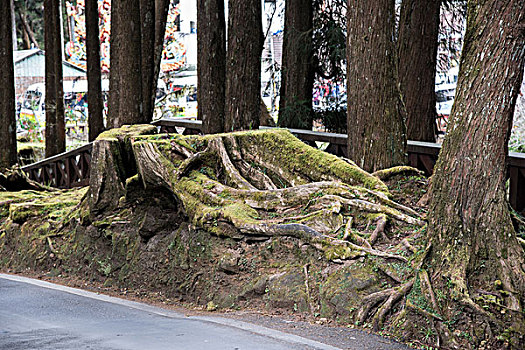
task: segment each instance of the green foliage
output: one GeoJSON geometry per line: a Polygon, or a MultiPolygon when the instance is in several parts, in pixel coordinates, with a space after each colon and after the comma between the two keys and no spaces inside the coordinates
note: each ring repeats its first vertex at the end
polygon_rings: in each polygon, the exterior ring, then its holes
{"type": "Polygon", "coordinates": [[[24,31],[22,22],[19,20],[21,15],[25,17],[27,22],[34,34],[37,42],[42,49],[44,46],[44,18],[43,11],[44,13],[43,4],[44,0],[15,0],[14,3],[15,7],[16,25],[18,44],[21,47],[24,41],[22,40],[24,31]]]}
{"type": "Polygon", "coordinates": [[[347,133],[347,111],[346,106],[342,105],[335,105],[321,110],[314,111],[314,119],[319,122],[325,127],[327,132],[342,133],[347,133]]]}
{"type": "Polygon", "coordinates": [[[291,101],[288,101],[286,105],[280,112],[278,123],[279,126],[285,127],[290,125],[296,128],[305,129],[310,129],[314,116],[313,111],[311,107],[311,101],[300,101],[295,98],[291,101]]]}
{"type": "Polygon", "coordinates": [[[346,63],[346,12],[347,2],[344,0],[314,0],[313,5],[313,11],[314,15],[313,22],[313,34],[314,60],[317,64],[316,73],[320,76],[327,79],[335,79],[340,81],[344,80],[346,63]]]}

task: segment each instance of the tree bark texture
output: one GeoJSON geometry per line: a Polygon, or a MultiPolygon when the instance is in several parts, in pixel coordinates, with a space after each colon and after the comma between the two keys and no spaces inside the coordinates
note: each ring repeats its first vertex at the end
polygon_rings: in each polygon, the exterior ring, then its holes
{"type": "Polygon", "coordinates": [[[203,132],[207,134],[220,133],[224,131],[225,97],[226,73],[226,33],[224,11],[224,0],[197,0],[197,26],[198,62],[197,66],[198,70],[198,82],[197,86],[198,90],[197,94],[198,98],[198,119],[203,120],[203,132]]]}
{"type": "Polygon", "coordinates": [[[45,156],[49,157],[66,151],[65,124],[65,117],[63,97],[62,55],[62,45],[60,23],[60,0],[44,0],[44,7],[45,45],[46,53],[45,58],[46,92],[45,105],[46,117],[45,140],[46,138],[45,156]]]}
{"type": "Polygon", "coordinates": [[[155,35],[153,69],[153,77],[151,89],[151,93],[149,97],[151,101],[151,116],[147,115],[150,121],[153,117],[155,105],[156,95],[160,71],[160,65],[164,46],[164,42],[168,13],[170,4],[170,0],[155,0],[155,35]]]}
{"type": "Polygon", "coordinates": [[[103,115],[103,106],[101,82],[100,48],[99,31],[99,25],[98,0],[86,0],[85,4],[86,32],[87,60],[88,94],[88,111],[89,141],[93,141],[104,130],[103,115]]]}
{"type": "Polygon", "coordinates": [[[284,130],[261,130],[206,136],[185,136],[173,134],[162,140],[157,136],[139,138],[133,128],[138,128],[142,135],[156,128],[146,125],[111,130],[98,138],[93,147],[93,173],[90,179],[90,188],[87,196],[91,212],[101,214],[105,209],[118,207],[133,181],[155,191],[164,188],[171,192],[191,222],[218,236],[235,238],[250,237],[290,236],[303,239],[324,250],[333,245],[340,247],[338,254],[327,252],[334,259],[353,259],[361,253],[408,261],[401,257],[374,249],[367,243],[365,247],[328,236],[337,233],[347,218],[346,233],[360,218],[347,219],[357,212],[380,214],[393,220],[421,227],[424,223],[416,212],[388,199],[388,189],[382,181],[351,163],[308,146],[284,130]],[[139,176],[135,180],[130,179],[137,171],[139,176]]]}
{"type": "MultiPolygon", "coordinates": [[[[522,80],[525,60],[525,40],[524,31],[525,9],[521,0],[479,0],[468,2],[467,28],[461,60],[456,99],[452,110],[450,122],[433,178],[428,228],[433,247],[430,257],[436,279],[433,283],[442,288],[450,300],[458,300],[476,310],[482,308],[472,301],[488,293],[497,297],[508,312],[498,313],[497,319],[508,321],[508,317],[519,317],[525,298],[524,252],[518,242],[511,220],[505,191],[507,147],[515,104],[522,80]]],[[[443,307],[444,313],[450,312],[454,309],[443,307]]]]}
{"type": "Polygon", "coordinates": [[[359,166],[368,171],[373,171],[406,163],[407,158],[406,149],[406,135],[404,123],[405,111],[397,83],[396,57],[394,39],[394,27],[395,21],[393,0],[380,0],[366,1],[348,0],[348,21],[347,65],[348,97],[348,156],[359,166]]]}
{"type": "Polygon", "coordinates": [[[165,31],[170,0],[140,0],[141,29],[142,63],[141,67],[142,71],[142,90],[144,106],[144,118],[146,122],[151,122],[154,113],[157,85],[160,69],[160,64],[164,42],[165,31]]]}
{"type": "Polygon", "coordinates": [[[306,129],[312,129],[312,94],[314,79],[314,71],[312,65],[313,50],[312,45],[312,23],[313,19],[312,0],[291,0],[286,2],[285,13],[285,21],[281,78],[280,101],[278,125],[282,127],[306,129]]]}
{"type": "Polygon", "coordinates": [[[154,100],[152,100],[152,95],[155,96],[155,91],[152,90],[153,88],[155,53],[155,0],[139,0],[140,4],[141,44],[141,62],[143,107],[144,122],[150,122],[153,117],[154,100]]]}
{"type": "Polygon", "coordinates": [[[120,0],[112,0],[110,18],[111,22],[110,45],[110,70],[109,75],[110,79],[109,84],[108,109],[107,122],[108,127],[114,127],[118,121],[119,109],[120,74],[119,71],[120,41],[119,36],[120,27],[119,22],[120,18],[119,16],[120,0]]]}
{"type": "Polygon", "coordinates": [[[11,4],[11,11],[12,33],[13,49],[14,51],[18,50],[17,36],[16,29],[15,13],[14,4],[14,0],[10,0],[11,4]]]}
{"type": "Polygon", "coordinates": [[[26,13],[20,12],[19,17],[21,21],[24,33],[24,40],[26,48],[27,49],[35,48],[39,48],[38,42],[36,40],[33,32],[30,26],[26,17],[26,13]]]}
{"type": "Polygon", "coordinates": [[[153,115],[163,44],[169,4],[169,0],[118,0],[112,6],[112,20],[113,24],[111,42],[110,98],[108,102],[110,124],[115,128],[125,124],[135,124],[151,122],[153,115]]]}
{"type": "MultiPolygon", "coordinates": [[[[2,73],[0,77],[0,169],[9,167],[17,163],[16,127],[15,88],[14,75],[12,29],[12,21],[2,20],[0,23],[0,65],[2,68],[2,73]]],[[[12,1],[2,1],[0,4],[0,18],[10,18],[12,9],[12,1]]]]}
{"type": "Polygon", "coordinates": [[[406,0],[402,2],[399,29],[398,45],[399,71],[399,82],[407,113],[406,125],[407,129],[407,138],[411,140],[435,142],[436,126],[436,105],[435,82],[439,28],[440,10],[441,1],[433,0],[426,1],[416,0],[406,0]]]}
{"type": "Polygon", "coordinates": [[[120,0],[118,11],[118,28],[115,39],[119,41],[118,56],[118,69],[117,73],[119,78],[118,93],[118,115],[114,115],[115,119],[111,120],[113,127],[119,127],[126,124],[138,124],[147,122],[144,112],[144,106],[142,84],[142,62],[141,27],[140,4],[140,0],[120,0]]]}
{"type": "Polygon", "coordinates": [[[261,56],[263,44],[261,2],[257,0],[229,0],[229,7],[227,61],[226,76],[226,86],[225,131],[258,129],[260,122],[260,93],[261,56]]]}

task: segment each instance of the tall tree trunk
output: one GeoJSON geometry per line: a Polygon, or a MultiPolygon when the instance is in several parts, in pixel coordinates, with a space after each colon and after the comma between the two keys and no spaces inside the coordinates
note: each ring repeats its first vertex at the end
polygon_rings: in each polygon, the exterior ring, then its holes
{"type": "Polygon", "coordinates": [[[28,34],[24,27],[22,25],[22,38],[24,45],[24,49],[31,49],[31,42],[28,34]]]}
{"type": "Polygon", "coordinates": [[[89,127],[89,141],[93,141],[104,129],[103,118],[103,107],[101,83],[100,49],[99,28],[98,0],[86,0],[85,4],[87,59],[88,96],[88,111],[89,117],[88,121],[89,127]]]}
{"type": "Polygon", "coordinates": [[[152,121],[153,115],[154,101],[151,97],[156,93],[152,91],[153,85],[153,77],[155,54],[155,0],[139,0],[140,4],[141,41],[141,60],[142,86],[143,108],[144,120],[148,122],[152,121]]]}
{"type": "Polygon", "coordinates": [[[434,142],[436,133],[436,105],[435,82],[438,42],[440,11],[441,1],[437,0],[424,1],[420,0],[403,0],[401,7],[398,42],[399,74],[400,88],[403,96],[407,113],[406,125],[407,129],[407,138],[411,140],[434,142]]]}
{"type": "Polygon", "coordinates": [[[465,37],[455,103],[452,110],[450,122],[433,178],[428,231],[432,244],[430,259],[433,267],[434,285],[441,289],[447,298],[443,311],[448,318],[456,309],[447,306],[458,301],[483,316],[483,309],[472,301],[485,295],[493,295],[506,306],[506,312],[498,312],[497,320],[508,320],[511,316],[514,324],[524,323],[521,304],[525,299],[525,266],[524,253],[518,242],[511,220],[505,190],[508,143],[516,99],[522,82],[525,59],[525,35],[524,31],[525,9],[521,0],[473,0],[468,2],[467,31],[465,37]]]}
{"type": "Polygon", "coordinates": [[[312,68],[312,59],[313,55],[312,44],[312,23],[313,19],[312,0],[291,0],[286,2],[285,11],[285,20],[281,78],[280,101],[278,125],[282,127],[306,129],[312,129],[312,96],[314,77],[314,72],[312,68]]]}
{"type": "Polygon", "coordinates": [[[16,29],[15,13],[14,6],[14,0],[10,0],[11,4],[11,20],[12,24],[11,25],[12,29],[12,33],[13,49],[14,51],[18,50],[17,36],[16,29]]]}
{"type": "Polygon", "coordinates": [[[36,40],[33,32],[27,20],[26,15],[26,14],[22,12],[21,11],[19,16],[21,21],[24,32],[24,40],[26,44],[26,49],[31,49],[31,45],[35,48],[39,48],[38,42],[36,40]]]}
{"type": "Polygon", "coordinates": [[[63,95],[62,54],[62,48],[60,23],[60,0],[44,0],[44,8],[45,54],[46,95],[45,102],[46,119],[45,138],[45,156],[49,157],[64,152],[66,148],[65,127],[65,119],[63,95]]]}
{"type": "Polygon", "coordinates": [[[260,122],[261,108],[260,110],[261,88],[260,78],[261,72],[261,54],[264,40],[262,30],[262,9],[260,0],[229,0],[227,65],[226,72],[226,86],[225,131],[249,129],[258,129],[260,122]]]}
{"type": "Polygon", "coordinates": [[[160,70],[160,63],[163,46],[166,23],[169,6],[169,0],[117,0],[112,7],[112,20],[113,26],[111,40],[110,98],[108,102],[110,124],[115,128],[125,124],[149,123],[152,119],[156,94],[157,82],[160,70]]]}
{"type": "Polygon", "coordinates": [[[119,79],[118,90],[118,114],[112,114],[111,126],[115,127],[119,127],[125,124],[135,124],[146,123],[147,121],[144,115],[144,106],[142,88],[142,68],[141,32],[140,9],[140,4],[139,0],[120,0],[117,11],[117,31],[115,39],[118,41],[117,58],[118,65],[115,77],[119,79]]]}
{"type": "Polygon", "coordinates": [[[226,62],[226,51],[224,5],[224,0],[197,0],[197,26],[198,30],[197,34],[198,70],[198,119],[202,120],[203,124],[203,132],[206,134],[219,133],[224,132],[226,62]]]}
{"type": "Polygon", "coordinates": [[[374,0],[368,1],[348,0],[348,21],[347,69],[348,93],[348,156],[361,167],[369,172],[406,163],[406,135],[404,123],[405,111],[397,83],[396,57],[394,39],[394,0],[374,0]]]}
{"type": "Polygon", "coordinates": [[[151,112],[151,119],[154,112],[157,88],[161,66],[162,53],[164,46],[164,41],[166,29],[167,19],[170,4],[170,0],[155,0],[155,36],[153,70],[153,77],[150,97],[152,109],[151,112]]]}
{"type": "Polygon", "coordinates": [[[109,89],[107,119],[106,121],[108,128],[114,127],[119,115],[119,98],[120,72],[119,65],[120,47],[119,32],[120,28],[119,21],[119,9],[121,0],[112,0],[111,5],[111,10],[110,19],[111,23],[110,42],[110,55],[109,84],[109,89]]]}
{"type": "MultiPolygon", "coordinates": [[[[0,169],[9,167],[17,162],[16,127],[15,90],[14,75],[12,29],[12,21],[3,19],[0,23],[0,65],[2,68],[2,73],[0,77],[0,169]]],[[[12,1],[2,1],[0,4],[0,18],[10,18],[12,9],[12,1]]]]}

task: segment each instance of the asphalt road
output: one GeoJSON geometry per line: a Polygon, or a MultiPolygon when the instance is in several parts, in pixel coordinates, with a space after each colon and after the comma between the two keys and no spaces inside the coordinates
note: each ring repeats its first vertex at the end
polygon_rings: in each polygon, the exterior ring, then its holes
{"type": "MultiPolygon", "coordinates": [[[[143,304],[17,276],[0,274],[0,350],[60,350],[64,349],[79,350],[89,349],[96,350],[158,350],[178,349],[191,350],[223,349],[236,350],[284,350],[305,349],[334,350],[341,349],[336,347],[295,335],[241,321],[220,317],[198,316],[187,317],[180,313],[143,304]]],[[[368,349],[405,348],[399,344],[384,344],[378,348],[377,339],[374,347],[372,338],[372,344],[357,344],[351,347],[344,346],[345,349],[368,349]]]]}

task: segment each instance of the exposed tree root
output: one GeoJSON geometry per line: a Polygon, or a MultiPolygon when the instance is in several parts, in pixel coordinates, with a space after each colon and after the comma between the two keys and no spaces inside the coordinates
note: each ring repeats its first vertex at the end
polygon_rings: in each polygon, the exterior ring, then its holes
{"type": "Polygon", "coordinates": [[[54,247],[52,239],[48,236],[46,239],[49,249],[54,255],[58,257],[58,253],[56,249],[54,247]]]}
{"type": "Polygon", "coordinates": [[[188,148],[181,145],[177,142],[173,140],[173,141],[170,142],[171,148],[174,151],[178,153],[184,157],[185,158],[190,158],[193,154],[188,148]]]}
{"type": "MultiPolygon", "coordinates": [[[[430,242],[423,253],[419,258],[412,261],[413,269],[416,274],[408,278],[404,283],[397,286],[373,293],[363,298],[362,305],[356,313],[356,317],[359,322],[363,323],[370,319],[374,330],[378,330],[383,327],[386,318],[392,311],[395,305],[411,291],[417,278],[423,281],[430,295],[435,311],[439,309],[427,272],[421,269],[421,268],[431,248],[430,242]],[[372,309],[376,310],[372,313],[372,309]]],[[[384,270],[382,272],[399,283],[402,282],[384,270]]],[[[422,309],[417,311],[429,313],[422,309]]],[[[412,307],[416,308],[418,307],[412,304],[412,307]]],[[[435,317],[440,317],[436,315],[435,317]]]]}
{"type": "Polygon", "coordinates": [[[389,297],[379,309],[373,319],[373,329],[377,331],[382,327],[387,314],[392,311],[393,306],[397,302],[408,293],[411,289],[413,285],[414,281],[412,280],[398,287],[396,287],[392,293],[390,293],[389,297]]]}
{"type": "Polygon", "coordinates": [[[395,282],[395,284],[402,284],[403,282],[402,280],[388,270],[389,269],[384,268],[380,265],[376,266],[377,270],[384,275],[389,279],[395,282]]]}
{"type": "Polygon", "coordinates": [[[378,292],[369,295],[363,299],[361,307],[357,313],[357,318],[360,323],[364,323],[367,319],[372,309],[378,305],[378,303],[384,302],[378,309],[372,319],[372,322],[374,330],[378,330],[382,326],[386,316],[392,309],[393,305],[409,292],[413,285],[414,281],[413,279],[408,282],[400,286],[393,288],[391,288],[378,292]]]}
{"type": "Polygon", "coordinates": [[[416,249],[410,244],[406,238],[404,238],[401,242],[412,254],[416,253],[416,249]]]}
{"type": "Polygon", "coordinates": [[[517,237],[518,241],[523,248],[525,249],[525,239],[518,237],[518,239],[517,237]]]}
{"type": "MultiPolygon", "coordinates": [[[[375,256],[387,259],[393,259],[398,260],[404,262],[409,262],[405,257],[398,255],[384,252],[379,250],[373,249],[368,248],[357,245],[350,242],[347,242],[327,236],[324,236],[324,238],[328,239],[332,244],[341,246],[346,247],[350,250],[364,252],[372,256],[375,256]]],[[[344,258],[343,256],[339,258],[344,258]]]]}
{"type": "Polygon", "coordinates": [[[49,191],[54,189],[42,185],[28,178],[28,177],[18,166],[14,166],[9,169],[0,169],[0,190],[5,191],[11,191],[32,190],[41,191],[45,190],[49,191]]]}
{"type": "Polygon", "coordinates": [[[198,167],[198,165],[202,163],[204,158],[208,155],[209,155],[211,151],[210,148],[206,148],[205,150],[192,154],[186,159],[185,159],[179,167],[178,172],[178,177],[179,179],[183,177],[188,175],[191,169],[194,168],[198,167]]]}
{"type": "Polygon", "coordinates": [[[386,228],[387,219],[386,215],[382,215],[378,218],[377,223],[377,225],[370,237],[368,243],[369,241],[369,245],[374,245],[379,236],[385,236],[384,234],[385,226],[386,228]]]}
{"type": "MultiPolygon", "coordinates": [[[[249,240],[262,240],[274,237],[293,237],[319,250],[329,260],[338,262],[365,257],[384,260],[385,265],[377,269],[395,286],[365,297],[357,317],[362,323],[370,318],[375,329],[381,328],[391,311],[410,291],[416,278],[413,272],[418,270],[426,254],[417,255],[417,248],[406,244],[408,251],[418,257],[406,258],[405,248],[398,250],[396,245],[383,243],[390,242],[385,233],[387,225],[406,227],[424,227],[425,221],[419,213],[390,199],[388,189],[378,178],[359,169],[355,164],[324,153],[307,146],[283,130],[274,130],[202,136],[168,135],[168,139],[151,142],[145,137],[132,141],[133,158],[136,162],[139,176],[146,188],[164,187],[171,192],[193,224],[221,237],[249,240]],[[390,265],[412,271],[408,274],[400,274],[390,269],[390,265]],[[371,223],[376,225],[371,233],[367,226],[371,223]]],[[[308,291],[308,268],[304,267],[305,286],[308,291]]],[[[389,174],[410,171],[410,169],[390,170],[389,174]]],[[[427,275],[424,282],[427,289],[431,289],[427,275]]]]}
{"type": "Polygon", "coordinates": [[[384,181],[394,176],[399,175],[414,175],[421,176],[423,173],[419,170],[415,168],[408,166],[397,166],[395,167],[376,171],[376,172],[372,173],[373,176],[375,176],[384,181]]]}
{"type": "Polygon", "coordinates": [[[224,138],[231,146],[231,156],[232,160],[236,165],[243,177],[247,178],[248,180],[252,182],[257,189],[268,189],[270,190],[278,188],[269,177],[264,173],[255,167],[249,165],[243,158],[236,140],[234,136],[229,135],[224,138]]]}
{"type": "Polygon", "coordinates": [[[334,259],[346,259],[366,255],[407,262],[405,257],[371,248],[373,244],[384,231],[389,218],[401,223],[419,226],[425,225],[418,213],[389,199],[383,184],[351,163],[336,158],[327,162],[323,157],[333,157],[310,148],[292,138],[287,139],[284,131],[260,132],[213,135],[202,138],[178,136],[168,142],[168,151],[179,156],[175,160],[156,144],[140,141],[132,144],[140,175],[146,186],[163,186],[168,188],[181,202],[193,222],[220,236],[238,237],[244,235],[252,237],[290,236],[304,240],[324,251],[334,259]],[[356,229],[352,229],[355,213],[378,215],[376,228],[368,240],[356,229]],[[286,143],[277,148],[261,147],[267,135],[293,143],[293,156],[297,152],[304,163],[295,164],[281,158],[289,152],[286,143]],[[338,230],[342,230],[343,240],[336,238],[338,230]],[[324,168],[317,168],[315,163],[326,164],[324,168]]]}
{"type": "Polygon", "coordinates": [[[443,318],[436,314],[430,312],[419,307],[415,305],[409,300],[407,300],[406,305],[406,307],[411,309],[422,316],[423,316],[429,319],[435,319],[438,321],[443,322],[443,318]]]}
{"type": "Polygon", "coordinates": [[[426,270],[420,270],[419,273],[419,277],[422,282],[426,285],[427,290],[430,297],[433,309],[437,311],[440,309],[437,302],[431,283],[428,274],[426,270]]]}
{"type": "Polygon", "coordinates": [[[248,181],[241,175],[239,171],[233,164],[225,148],[223,143],[222,138],[215,138],[209,141],[208,146],[211,150],[216,152],[220,160],[223,167],[224,167],[224,171],[229,181],[233,186],[237,188],[251,191],[258,189],[248,181]]]}
{"type": "Polygon", "coordinates": [[[349,217],[345,226],[345,229],[342,240],[345,241],[350,240],[348,241],[354,242],[359,245],[366,247],[364,248],[372,249],[372,247],[370,243],[364,238],[354,231],[353,231],[351,227],[353,219],[352,217],[349,217]]]}

